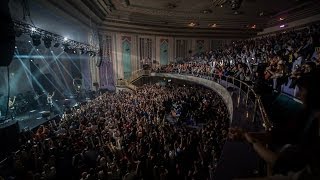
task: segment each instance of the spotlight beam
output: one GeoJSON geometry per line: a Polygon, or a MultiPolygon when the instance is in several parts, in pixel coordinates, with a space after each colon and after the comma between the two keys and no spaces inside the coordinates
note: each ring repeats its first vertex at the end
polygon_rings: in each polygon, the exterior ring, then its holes
{"type": "MultiPolygon", "coordinates": [[[[67,54],[67,57],[70,59],[72,63],[76,68],[84,79],[85,81],[90,82],[86,76],[84,76],[84,74],[82,72],[76,65],[72,60],[70,56],[67,54]]],[[[79,60],[81,61],[81,59],[79,60]]],[[[82,62],[80,62],[80,63],[81,63],[82,62]]]]}
{"type": "Polygon", "coordinates": [[[48,69],[50,73],[54,75],[55,76],[53,76],[56,81],[58,84],[61,90],[62,88],[63,90],[63,86],[60,79],[58,77],[55,71],[52,71],[54,70],[50,67],[53,62],[52,60],[49,64],[47,61],[37,50],[37,54],[41,57],[42,62],[43,62],[47,65],[42,68],[44,69],[48,69]]]}
{"type": "MultiPolygon", "coordinates": [[[[35,78],[31,72],[25,64],[21,59],[22,58],[17,57],[17,58],[21,63],[23,65],[24,69],[27,73],[27,74],[31,75],[30,76],[40,88],[41,90],[45,92],[45,89],[44,88],[39,81],[35,78]]],[[[34,88],[32,84],[33,89],[34,91],[34,88]]]]}
{"type": "MultiPolygon", "coordinates": [[[[72,80],[74,78],[72,76],[63,64],[64,63],[60,62],[60,61],[58,58],[56,62],[60,65],[59,68],[61,66],[63,69],[72,80]]],[[[69,82],[68,84],[66,79],[64,79],[66,83],[66,84],[68,87],[69,92],[72,92],[70,87],[69,84],[69,82]]],[[[63,75],[61,76],[64,78],[65,78],[63,75]]],[[[61,71],[62,73],[62,70],[61,71]]]]}
{"type": "Polygon", "coordinates": [[[52,53],[52,54],[54,58],[54,61],[59,70],[60,74],[60,75],[62,78],[65,86],[69,93],[70,91],[71,93],[70,87],[69,87],[67,82],[64,76],[59,64],[58,63],[58,57],[62,54],[64,53],[62,52],[57,56],[56,57],[54,53],[52,53]]]}
{"type": "Polygon", "coordinates": [[[44,76],[50,83],[55,89],[56,90],[61,94],[64,94],[60,92],[62,91],[59,91],[59,90],[49,78],[43,73],[41,71],[36,65],[34,62],[32,62],[42,75],[44,75],[44,76]]]}

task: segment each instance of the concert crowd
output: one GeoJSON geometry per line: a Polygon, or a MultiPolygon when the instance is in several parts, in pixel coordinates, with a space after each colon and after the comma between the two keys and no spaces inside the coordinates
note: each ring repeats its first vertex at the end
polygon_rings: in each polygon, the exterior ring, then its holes
{"type": "MultiPolygon", "coordinates": [[[[229,120],[227,110],[221,98],[209,90],[199,86],[170,86],[146,85],[134,92],[105,93],[88,103],[65,114],[60,122],[47,125],[40,126],[35,133],[25,137],[23,141],[27,142],[14,156],[14,175],[16,179],[80,179],[84,180],[99,179],[211,179],[225,141],[228,135],[229,120]],[[170,122],[167,117],[172,117],[170,122]]],[[[309,117],[319,111],[319,88],[315,85],[318,80],[312,72],[319,70],[320,53],[315,50],[319,47],[319,23],[300,30],[285,32],[272,36],[260,37],[250,40],[236,41],[223,49],[218,49],[203,53],[199,53],[190,58],[153,70],[161,72],[191,73],[198,76],[215,73],[219,75],[231,76],[255,85],[262,84],[276,91],[280,91],[281,85],[290,84],[290,88],[297,88],[297,85],[308,90],[307,99],[301,99],[305,102],[306,110],[302,121],[290,124],[290,129],[294,124],[300,131],[292,131],[294,136],[284,141],[283,145],[289,142],[304,150],[308,149],[315,150],[315,146],[318,136],[314,136],[319,125],[319,114],[309,117]],[[308,128],[308,123],[311,118],[312,122],[312,133],[308,128]],[[306,133],[298,137],[300,132],[306,133]]],[[[240,136],[251,144],[256,151],[265,147],[257,146],[263,143],[257,143],[258,139],[238,130],[231,130],[232,136],[240,136]]],[[[315,152],[306,151],[300,156],[292,156],[291,152],[282,153],[297,161],[304,159],[312,160],[313,166],[308,167],[319,167],[319,162],[311,154],[315,152]]],[[[280,164],[289,172],[291,164],[280,164]]],[[[267,162],[274,164],[275,158],[266,158],[267,162]]],[[[305,161],[302,166],[295,170],[305,170],[305,161]]]]}
{"type": "Polygon", "coordinates": [[[221,97],[210,90],[198,85],[187,85],[181,86],[169,84],[165,86],[155,85],[144,85],[134,92],[105,93],[90,102],[64,114],[60,122],[40,126],[35,133],[26,138],[27,142],[14,157],[14,169],[15,179],[80,179],[85,180],[102,179],[110,179],[114,180],[125,179],[211,179],[228,133],[229,122],[229,115],[221,97]],[[170,115],[171,121],[166,120],[170,115]]]}
{"type": "Polygon", "coordinates": [[[231,76],[251,84],[263,86],[264,90],[269,89],[280,92],[283,85],[288,85],[289,88],[296,88],[297,79],[307,73],[319,67],[320,63],[320,24],[318,23],[299,30],[289,31],[284,31],[275,35],[260,37],[254,39],[242,41],[236,41],[222,48],[206,52],[197,53],[193,56],[159,68],[155,68],[154,71],[161,72],[191,73],[195,75],[210,74],[216,74],[220,76],[231,76]]]}

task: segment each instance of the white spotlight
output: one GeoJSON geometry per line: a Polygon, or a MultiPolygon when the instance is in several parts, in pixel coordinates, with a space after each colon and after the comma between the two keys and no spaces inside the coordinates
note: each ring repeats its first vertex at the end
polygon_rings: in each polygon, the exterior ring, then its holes
{"type": "Polygon", "coordinates": [[[39,49],[37,49],[35,50],[39,51],[39,49]]]}
{"type": "Polygon", "coordinates": [[[33,32],[37,31],[36,30],[36,28],[32,27],[31,30],[33,32]]]}
{"type": "Polygon", "coordinates": [[[31,43],[30,39],[28,42],[31,43]]]}
{"type": "Polygon", "coordinates": [[[64,37],[64,41],[67,41],[69,39],[66,37],[64,37]]]}
{"type": "Polygon", "coordinates": [[[17,49],[17,46],[15,46],[15,49],[17,49]]]}

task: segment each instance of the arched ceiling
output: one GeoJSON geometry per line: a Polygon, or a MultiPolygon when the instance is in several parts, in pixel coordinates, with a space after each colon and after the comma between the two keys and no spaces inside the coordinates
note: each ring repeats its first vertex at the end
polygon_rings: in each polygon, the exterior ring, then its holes
{"type": "MultiPolygon", "coordinates": [[[[192,34],[196,36],[211,36],[225,38],[245,38],[253,36],[264,28],[284,23],[290,22],[320,13],[320,0],[242,0],[241,7],[237,10],[232,10],[230,0],[133,0],[66,0],[62,1],[52,0],[47,1],[68,13],[76,18],[84,16],[99,26],[101,30],[106,31],[130,32],[137,33],[166,35],[173,34],[179,36],[188,36],[192,34]],[[78,16],[79,12],[82,16],[78,16]]],[[[87,21],[82,18],[79,18],[80,21],[87,21]]]]}

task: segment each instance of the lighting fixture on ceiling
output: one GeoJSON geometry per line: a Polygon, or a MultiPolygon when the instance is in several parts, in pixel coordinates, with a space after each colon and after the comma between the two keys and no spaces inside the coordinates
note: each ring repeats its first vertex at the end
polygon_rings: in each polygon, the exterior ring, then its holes
{"type": "Polygon", "coordinates": [[[84,54],[85,52],[84,48],[81,48],[80,51],[80,55],[84,54]]]}
{"type": "MultiPolygon", "coordinates": [[[[20,21],[14,20],[15,36],[19,36],[23,34],[27,34],[31,37],[30,40],[27,40],[30,44],[36,47],[40,45],[42,43],[41,40],[43,40],[44,46],[49,49],[52,45],[52,41],[55,41],[54,46],[55,48],[59,47],[61,43],[64,46],[60,47],[65,51],[71,53],[78,52],[78,50],[83,49],[86,51],[91,51],[95,53],[98,51],[98,48],[94,46],[86,44],[81,43],[73,40],[68,39],[67,37],[63,37],[61,36],[47,31],[36,27],[26,23],[20,21]]],[[[37,51],[39,51],[38,48],[37,51]]]]}
{"type": "Polygon", "coordinates": [[[52,41],[52,37],[48,36],[47,36],[42,39],[46,48],[50,48],[51,46],[52,41]]]}
{"type": "Polygon", "coordinates": [[[32,41],[34,46],[39,46],[41,43],[41,35],[37,34],[32,34],[30,35],[32,39],[32,41]]]}
{"type": "Polygon", "coordinates": [[[206,9],[201,12],[204,14],[211,14],[212,12],[212,10],[210,9],[206,9]]]}
{"type": "Polygon", "coordinates": [[[251,26],[252,29],[256,29],[256,25],[255,24],[251,26]]]}
{"type": "Polygon", "coordinates": [[[232,10],[238,10],[241,6],[243,0],[230,0],[230,2],[232,10]]]}
{"type": "Polygon", "coordinates": [[[262,16],[264,16],[264,12],[263,11],[259,13],[260,18],[262,16]]]}
{"type": "Polygon", "coordinates": [[[56,48],[60,46],[60,43],[56,42],[54,45],[55,49],[56,48]]]}
{"type": "Polygon", "coordinates": [[[288,25],[283,24],[283,25],[278,26],[281,28],[284,28],[288,26],[288,25]]]}
{"type": "Polygon", "coordinates": [[[195,27],[199,25],[199,23],[192,22],[187,25],[190,27],[195,27]]]}
{"type": "Polygon", "coordinates": [[[241,13],[238,11],[234,11],[233,14],[235,15],[239,15],[241,13]]]}
{"type": "Polygon", "coordinates": [[[217,24],[213,23],[215,24],[209,24],[209,27],[214,28],[218,27],[217,26],[217,24]]]}
{"type": "Polygon", "coordinates": [[[286,19],[281,17],[280,16],[279,21],[282,21],[286,19]]]}

